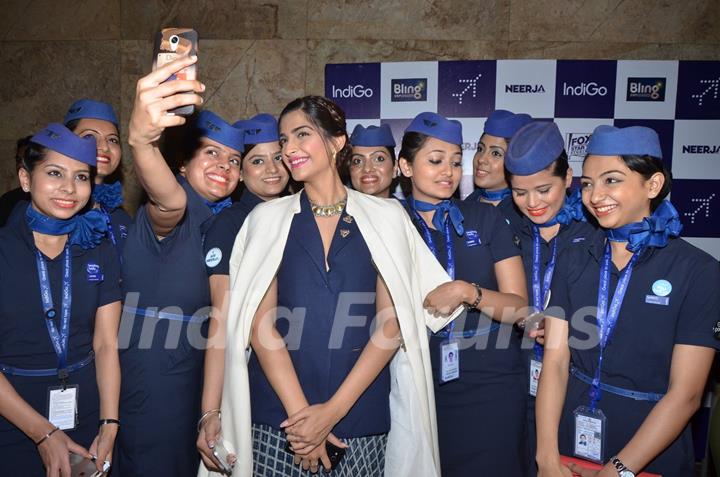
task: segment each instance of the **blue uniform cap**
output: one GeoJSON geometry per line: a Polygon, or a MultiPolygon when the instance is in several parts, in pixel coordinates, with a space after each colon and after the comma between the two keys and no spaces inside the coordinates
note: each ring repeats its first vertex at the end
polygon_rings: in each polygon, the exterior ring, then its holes
{"type": "Polygon", "coordinates": [[[104,102],[87,99],[81,99],[76,101],[71,105],[66,114],[63,121],[65,125],[72,121],[82,119],[95,119],[104,120],[112,123],[119,128],[119,122],[111,105],[104,102]]]}
{"type": "Polygon", "coordinates": [[[354,129],[350,138],[350,143],[354,146],[370,147],[377,146],[381,146],[390,148],[394,148],[396,145],[390,126],[387,124],[383,124],[379,127],[371,125],[366,128],[359,124],[354,129]]]}
{"type": "Polygon", "coordinates": [[[650,128],[642,126],[634,126],[622,128],[606,125],[601,125],[596,127],[590,139],[586,150],[586,154],[611,156],[634,155],[642,156],[647,155],[658,158],[662,158],[662,153],[659,138],[657,132],[650,128]]]}
{"type": "Polygon", "coordinates": [[[564,149],[564,141],[558,127],[554,122],[540,121],[533,121],[518,130],[510,142],[504,161],[505,168],[513,174],[524,176],[534,174],[546,168],[559,157],[564,149]]]}
{"type": "Polygon", "coordinates": [[[532,117],[527,114],[516,114],[506,110],[499,109],[492,112],[485,123],[483,133],[502,138],[509,139],[513,137],[518,130],[532,121],[532,117]]]}
{"type": "Polygon", "coordinates": [[[244,150],[243,130],[232,126],[216,114],[208,110],[204,110],[199,113],[196,123],[196,127],[200,132],[202,136],[218,142],[239,152],[244,150]]]}
{"type": "Polygon", "coordinates": [[[90,135],[84,138],[78,136],[61,124],[57,123],[51,123],[34,135],[31,139],[32,142],[89,165],[96,167],[97,157],[97,147],[95,138],[90,135]]]}
{"type": "Polygon", "coordinates": [[[271,114],[261,113],[247,120],[241,120],[234,123],[233,127],[244,130],[244,144],[256,144],[272,142],[276,142],[279,140],[278,127],[278,122],[271,114]]]}
{"type": "Polygon", "coordinates": [[[444,141],[453,144],[462,145],[463,141],[462,136],[462,126],[460,122],[456,120],[450,120],[436,113],[430,112],[424,112],[417,115],[406,129],[405,132],[415,132],[424,134],[444,141]]]}

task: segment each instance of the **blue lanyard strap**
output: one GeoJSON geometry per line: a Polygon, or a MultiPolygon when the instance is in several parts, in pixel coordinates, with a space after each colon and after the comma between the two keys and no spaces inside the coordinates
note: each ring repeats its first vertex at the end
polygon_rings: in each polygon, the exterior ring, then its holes
{"type": "MultiPolygon", "coordinates": [[[[541,236],[538,226],[533,225],[533,247],[532,280],[533,305],[536,311],[544,311],[547,295],[551,286],[557,257],[558,237],[553,238],[551,258],[545,270],[542,281],[540,279],[542,263],[541,262],[541,236]]],[[[543,349],[541,345],[536,342],[534,348],[535,359],[541,362],[543,354],[543,349]]]]}
{"type": "MultiPolygon", "coordinates": [[[[455,264],[454,247],[451,232],[451,226],[449,216],[444,219],[444,236],[446,255],[446,270],[452,281],[455,279],[455,264]]],[[[431,234],[430,230],[424,220],[413,206],[412,201],[408,201],[412,213],[420,227],[423,238],[428,247],[436,258],[438,258],[438,251],[431,234]]],[[[451,335],[454,328],[454,320],[447,328],[449,334],[451,335]]]]}
{"type": "Polygon", "coordinates": [[[103,206],[100,206],[100,210],[105,216],[106,221],[108,230],[108,234],[111,241],[114,247],[117,247],[117,243],[116,239],[114,235],[111,219],[109,211],[103,206]]]}
{"type": "Polygon", "coordinates": [[[70,320],[72,297],[72,275],[71,256],[69,240],[64,249],[64,261],[62,283],[62,296],[60,324],[59,332],[53,320],[56,315],[53,301],[47,264],[41,252],[36,249],[36,259],[38,275],[40,283],[40,291],[45,320],[51,342],[58,359],[58,376],[62,381],[68,377],[66,369],[69,337],[70,320]]]}
{"type": "Polygon", "coordinates": [[[627,290],[634,266],[641,251],[635,252],[619,279],[611,301],[609,304],[610,273],[612,252],[609,240],[605,247],[600,273],[600,281],[598,291],[597,318],[600,339],[598,365],[595,371],[590,391],[590,408],[594,410],[601,395],[600,378],[604,355],[604,351],[607,346],[618,319],[623,300],[627,290]]]}

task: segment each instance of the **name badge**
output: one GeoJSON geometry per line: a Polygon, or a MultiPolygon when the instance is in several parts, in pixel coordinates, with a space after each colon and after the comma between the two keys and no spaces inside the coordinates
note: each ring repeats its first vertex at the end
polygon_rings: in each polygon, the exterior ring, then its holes
{"type": "Polygon", "coordinates": [[[542,362],[535,359],[531,359],[530,362],[529,387],[529,395],[536,398],[538,388],[539,380],[542,369],[542,362]]]}
{"type": "Polygon", "coordinates": [[[478,232],[475,230],[465,230],[465,243],[466,247],[470,247],[477,246],[481,245],[481,241],[478,232]]]}
{"type": "Polygon", "coordinates": [[[87,280],[91,282],[98,282],[104,280],[104,276],[101,272],[100,265],[91,262],[86,265],[87,280]]]}
{"type": "Polygon", "coordinates": [[[660,305],[667,306],[669,305],[669,298],[670,297],[666,296],[646,295],[645,299],[645,303],[650,304],[660,305]]]}
{"type": "Polygon", "coordinates": [[[65,387],[62,386],[50,387],[48,395],[48,420],[55,426],[62,430],[74,430],[78,422],[78,395],[79,387],[76,385],[69,385],[65,387]]]}
{"type": "Polygon", "coordinates": [[[574,436],[574,452],[575,456],[602,464],[604,460],[604,438],[605,434],[606,418],[603,412],[599,409],[592,410],[586,406],[580,406],[574,412],[575,429],[574,436]]]}
{"type": "Polygon", "coordinates": [[[446,341],[441,344],[441,369],[440,384],[458,379],[460,374],[459,363],[460,358],[458,345],[457,341],[446,341]]]}

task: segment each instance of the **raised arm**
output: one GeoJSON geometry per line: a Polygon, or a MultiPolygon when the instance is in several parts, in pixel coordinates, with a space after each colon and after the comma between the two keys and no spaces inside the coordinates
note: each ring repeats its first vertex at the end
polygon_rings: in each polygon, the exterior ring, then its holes
{"type": "Polygon", "coordinates": [[[202,99],[199,95],[205,88],[199,81],[176,80],[166,81],[170,76],[197,61],[197,57],[182,57],[152,72],[138,81],[132,114],[130,121],[128,142],[132,150],[136,175],[149,197],[148,216],[157,235],[164,236],[171,232],[184,215],[187,199],[184,190],[177,182],[159,149],[158,142],[165,128],[184,124],[187,120],[181,116],[172,115],[168,111],[181,106],[202,104],[202,99]]]}

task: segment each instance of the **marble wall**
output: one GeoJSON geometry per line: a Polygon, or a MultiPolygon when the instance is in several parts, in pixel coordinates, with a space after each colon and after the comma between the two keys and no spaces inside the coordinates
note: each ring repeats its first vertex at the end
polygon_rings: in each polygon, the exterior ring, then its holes
{"type": "MultiPolygon", "coordinates": [[[[716,0],[247,0],[4,0],[0,6],[0,158],[0,193],[15,186],[14,141],[48,122],[61,119],[66,108],[76,98],[85,96],[110,101],[118,110],[123,124],[129,120],[136,80],[150,70],[153,33],[164,26],[192,26],[201,34],[199,73],[207,87],[206,106],[231,119],[264,111],[276,113],[290,100],[305,94],[324,92],[324,64],[342,62],[515,58],[630,59],[675,59],[720,60],[720,3],[716,0]]],[[[140,190],[132,174],[132,158],[126,146],[123,159],[128,207],[133,210],[140,199],[140,190]]]]}

